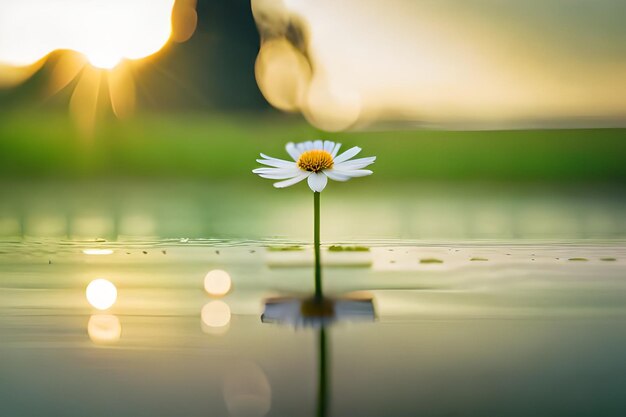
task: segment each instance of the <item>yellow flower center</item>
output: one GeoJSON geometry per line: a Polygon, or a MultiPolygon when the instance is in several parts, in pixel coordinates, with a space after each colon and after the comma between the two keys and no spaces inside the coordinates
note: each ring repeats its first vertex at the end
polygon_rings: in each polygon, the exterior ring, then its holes
{"type": "Polygon", "coordinates": [[[325,169],[329,169],[333,167],[333,159],[332,155],[328,152],[324,150],[310,150],[301,154],[297,162],[297,166],[301,169],[307,171],[314,172],[318,172],[325,169]]]}

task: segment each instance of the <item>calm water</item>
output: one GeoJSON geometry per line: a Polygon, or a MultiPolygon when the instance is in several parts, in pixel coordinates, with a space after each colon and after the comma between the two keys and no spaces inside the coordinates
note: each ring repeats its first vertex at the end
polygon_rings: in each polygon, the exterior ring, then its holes
{"type": "MultiPolygon", "coordinates": [[[[310,251],[278,252],[255,244],[215,245],[189,240],[134,244],[25,242],[4,244],[0,256],[0,333],[0,403],[6,416],[62,415],[67,416],[200,416],[208,415],[303,416],[323,414],[338,416],[490,415],[513,416],[541,415],[624,416],[626,376],[626,248],[623,242],[587,244],[483,244],[411,246],[403,244],[372,247],[369,252],[326,253],[326,294],[362,301],[336,301],[333,319],[309,319],[299,299],[311,291],[312,272],[302,265],[310,261],[310,251]],[[96,278],[106,278],[118,288],[115,303],[106,311],[95,310],[86,299],[85,287],[96,278]],[[287,295],[286,308],[271,311],[273,324],[260,321],[266,299],[287,295]],[[206,274],[217,269],[225,271],[207,285],[213,296],[203,288],[206,274]],[[112,253],[93,254],[88,249],[112,247],[112,253]]],[[[107,301],[105,289],[94,293],[107,301]]]]}
{"type": "MultiPolygon", "coordinates": [[[[173,188],[138,190],[135,194],[109,185],[80,193],[73,189],[44,187],[36,193],[18,192],[0,202],[0,374],[0,416],[526,416],[626,416],[626,253],[624,200],[613,192],[554,192],[547,190],[495,193],[477,190],[451,192],[434,188],[408,192],[395,202],[358,191],[341,206],[340,193],[326,193],[325,234],[328,245],[337,237],[369,247],[369,252],[323,252],[325,293],[335,301],[315,310],[306,300],[312,291],[311,248],[283,251],[276,249],[307,242],[308,194],[269,194],[247,189],[238,199],[229,191],[200,194],[201,188],[173,188]],[[117,290],[116,298],[106,285],[86,287],[99,278],[107,279],[117,290]],[[195,189],[198,197],[183,197],[195,189]]],[[[399,189],[382,192],[391,198],[399,189]]]]}
{"type": "MultiPolygon", "coordinates": [[[[268,239],[307,242],[311,240],[312,198],[306,186],[277,190],[266,180],[256,178],[258,182],[202,183],[183,181],[140,182],[136,181],[66,182],[0,182],[0,240],[28,237],[62,240],[90,240],[104,238],[110,241],[143,240],[153,238],[191,238],[259,241],[268,239]]],[[[508,184],[396,183],[376,182],[367,180],[331,184],[322,195],[322,240],[332,243],[347,241],[398,240],[441,241],[541,239],[553,241],[579,239],[626,239],[626,187],[622,185],[576,184],[508,184]]]]}

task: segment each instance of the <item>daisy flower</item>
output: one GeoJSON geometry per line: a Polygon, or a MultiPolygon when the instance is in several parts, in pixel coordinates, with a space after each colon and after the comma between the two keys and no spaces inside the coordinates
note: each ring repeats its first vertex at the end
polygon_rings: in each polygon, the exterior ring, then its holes
{"type": "Polygon", "coordinates": [[[326,186],[329,178],[336,181],[346,181],[352,178],[372,175],[372,170],[362,169],[375,162],[376,157],[371,157],[352,159],[361,151],[360,147],[355,146],[338,155],[341,144],[330,141],[315,140],[298,143],[289,142],[286,146],[286,151],[294,161],[289,161],[270,157],[261,153],[262,159],[256,159],[259,163],[268,166],[251,171],[263,178],[283,181],[274,183],[274,187],[283,188],[293,185],[306,179],[311,190],[318,193],[322,191],[326,186]]]}
{"type": "Polygon", "coordinates": [[[372,174],[371,170],[362,169],[375,162],[376,157],[353,159],[362,149],[358,147],[353,147],[338,155],[341,144],[330,141],[315,140],[295,144],[291,142],[286,145],[286,151],[294,161],[289,161],[270,157],[262,153],[261,158],[256,161],[268,167],[254,169],[252,172],[264,178],[282,180],[273,184],[277,188],[288,187],[306,179],[314,197],[314,217],[315,303],[323,303],[322,278],[320,244],[320,198],[321,192],[326,186],[329,178],[336,181],[346,181],[352,178],[366,176],[372,174]]]}

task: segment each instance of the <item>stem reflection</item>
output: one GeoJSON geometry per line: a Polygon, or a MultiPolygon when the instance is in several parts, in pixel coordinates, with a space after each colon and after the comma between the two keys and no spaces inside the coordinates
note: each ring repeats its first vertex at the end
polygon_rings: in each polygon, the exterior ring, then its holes
{"type": "Polygon", "coordinates": [[[329,361],[327,349],[327,339],[325,327],[323,325],[319,330],[318,337],[319,341],[318,350],[319,361],[318,390],[317,417],[326,417],[327,415],[329,402],[328,395],[329,388],[328,379],[328,361],[329,361]]]}

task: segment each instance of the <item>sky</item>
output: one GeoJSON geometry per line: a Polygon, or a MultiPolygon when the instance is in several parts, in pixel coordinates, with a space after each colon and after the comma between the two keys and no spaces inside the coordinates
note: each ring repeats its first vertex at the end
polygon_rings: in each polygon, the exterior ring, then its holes
{"type": "Polygon", "coordinates": [[[340,130],[353,127],[362,128],[378,123],[403,121],[426,127],[469,128],[624,126],[626,119],[626,28],[626,2],[615,0],[516,1],[512,0],[390,0],[383,2],[372,0],[317,1],[295,0],[252,0],[252,6],[263,40],[256,70],[260,88],[270,103],[287,111],[301,112],[310,123],[327,130],[340,130]]]}
{"type": "MultiPolygon", "coordinates": [[[[472,0],[345,0],[338,2],[327,0],[215,0],[209,1],[179,0],[86,1],[4,0],[0,3],[0,106],[28,106],[40,100],[46,85],[58,78],[58,68],[69,66],[66,49],[82,55],[91,67],[114,68],[127,61],[138,63],[132,66],[133,83],[120,76],[110,83],[134,91],[138,109],[177,109],[266,111],[270,105],[284,112],[301,113],[310,124],[323,130],[372,129],[388,126],[464,129],[567,127],[610,127],[626,125],[626,53],[626,3],[619,0],[562,0],[558,1],[472,0]],[[198,12],[191,25],[189,11],[179,13],[183,6],[198,12]],[[179,26],[196,29],[180,31],[179,26]]],[[[56,100],[47,100],[47,105],[66,105],[81,78],[59,81],[56,100]]],[[[123,103],[123,93],[110,100],[123,103]]],[[[92,77],[91,83],[98,83],[102,77],[92,77]]]]}

